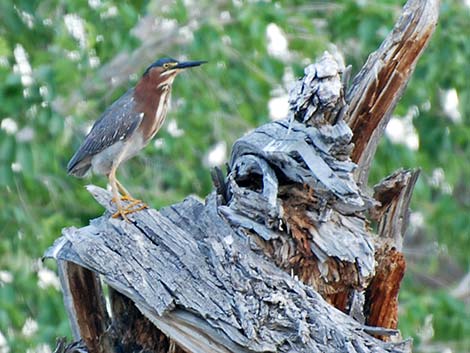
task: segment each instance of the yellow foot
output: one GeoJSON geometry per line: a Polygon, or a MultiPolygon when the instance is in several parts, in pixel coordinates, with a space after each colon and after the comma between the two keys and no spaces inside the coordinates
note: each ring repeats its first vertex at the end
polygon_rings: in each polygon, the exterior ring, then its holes
{"type": "Polygon", "coordinates": [[[136,199],[130,195],[128,194],[124,194],[121,198],[122,201],[130,201],[131,203],[135,202],[139,202],[140,204],[141,200],[136,199]]]}
{"type": "Polygon", "coordinates": [[[118,207],[118,211],[113,214],[112,217],[113,218],[117,218],[122,217],[125,221],[130,222],[130,221],[127,216],[127,214],[128,214],[126,210],[121,208],[120,210],[118,207]]]}
{"type": "Polygon", "coordinates": [[[129,214],[137,212],[149,207],[142,201],[134,198],[128,194],[123,195],[125,196],[120,196],[117,201],[115,196],[110,201],[116,203],[117,208],[117,212],[112,215],[113,218],[117,218],[121,217],[128,222],[130,222],[127,216],[129,214]],[[123,207],[120,201],[128,201],[127,205],[123,207]]]}
{"type": "MultiPolygon", "coordinates": [[[[118,206],[118,211],[111,216],[115,218],[121,217],[128,222],[129,222],[127,215],[133,213],[143,210],[149,207],[148,206],[148,205],[144,203],[140,200],[135,199],[131,199],[134,200],[125,206],[127,207],[122,207],[118,206]]],[[[122,201],[125,198],[121,198],[122,201]]]]}
{"type": "MultiPolygon", "coordinates": [[[[119,197],[119,200],[122,201],[128,201],[132,203],[142,203],[142,201],[138,199],[136,199],[130,195],[129,194],[125,194],[125,195],[119,197]]],[[[110,201],[116,203],[116,197],[114,197],[110,201]]]]}
{"type": "Polygon", "coordinates": [[[135,199],[133,199],[129,204],[128,203],[124,209],[130,213],[136,212],[144,209],[148,208],[148,205],[143,202],[143,201],[135,199]],[[139,207],[136,207],[137,206],[139,207]]]}

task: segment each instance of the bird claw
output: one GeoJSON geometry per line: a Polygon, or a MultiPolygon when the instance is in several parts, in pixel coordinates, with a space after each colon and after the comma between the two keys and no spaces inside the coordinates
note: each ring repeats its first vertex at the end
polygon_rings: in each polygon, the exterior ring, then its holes
{"type": "Polygon", "coordinates": [[[148,208],[148,205],[143,202],[140,200],[134,200],[134,201],[130,203],[125,207],[123,211],[127,214],[134,213],[148,208]],[[137,206],[139,207],[134,207],[137,206]]]}
{"type": "MultiPolygon", "coordinates": [[[[136,199],[129,195],[125,195],[120,198],[121,201],[130,201],[128,205],[125,206],[127,207],[122,207],[118,202],[117,205],[118,210],[112,215],[112,218],[117,218],[121,217],[128,222],[130,222],[127,216],[129,214],[137,212],[148,208],[148,205],[143,202],[143,201],[136,199]]],[[[111,201],[116,203],[116,201],[114,197],[111,201]]]]}
{"type": "Polygon", "coordinates": [[[129,214],[137,212],[145,209],[149,207],[146,204],[142,204],[141,206],[134,208],[124,208],[119,210],[119,208],[112,216],[112,218],[117,218],[122,217],[125,221],[130,222],[127,216],[129,214]]]}
{"type": "MultiPolygon", "coordinates": [[[[142,201],[135,198],[128,194],[124,194],[124,195],[118,197],[119,200],[122,201],[129,201],[133,203],[136,202],[141,203],[142,201]]],[[[116,203],[117,198],[116,197],[113,197],[110,201],[116,203]]]]}
{"type": "Polygon", "coordinates": [[[113,218],[117,218],[122,217],[126,222],[130,222],[127,216],[127,214],[126,210],[122,209],[119,210],[113,214],[112,217],[113,218]]]}
{"type": "Polygon", "coordinates": [[[135,201],[141,202],[141,200],[136,199],[132,197],[132,196],[128,194],[123,194],[125,195],[121,196],[121,200],[124,201],[136,202],[135,201]]]}

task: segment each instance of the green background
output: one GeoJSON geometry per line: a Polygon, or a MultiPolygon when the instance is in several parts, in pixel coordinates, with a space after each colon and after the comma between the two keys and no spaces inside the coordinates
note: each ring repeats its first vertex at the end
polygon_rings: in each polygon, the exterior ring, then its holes
{"type": "MultiPolygon", "coordinates": [[[[157,208],[179,201],[189,194],[205,195],[211,191],[209,154],[216,145],[225,146],[228,154],[235,139],[254,127],[270,121],[268,103],[272,97],[285,96],[294,79],[301,76],[304,67],[335,44],[356,73],[371,52],[378,47],[400,14],[403,1],[347,1],[325,2],[297,1],[169,1],[43,0],[2,0],[0,7],[0,352],[51,352],[56,337],[70,334],[52,261],[41,263],[40,257],[66,226],[83,226],[103,212],[83,187],[90,182],[103,186],[107,181],[102,177],[80,180],[66,175],[65,166],[91,124],[110,103],[134,84],[147,65],[162,56],[209,60],[209,64],[181,75],[174,83],[172,106],[167,123],[153,143],[119,170],[120,179],[134,194],[157,208]],[[289,47],[279,54],[271,53],[266,30],[273,23],[283,32],[289,47]]],[[[404,336],[414,337],[416,350],[424,352],[465,351],[470,345],[470,298],[454,290],[470,268],[470,6],[463,1],[442,1],[439,25],[395,113],[397,122],[406,122],[419,141],[419,148],[411,148],[388,137],[383,138],[372,168],[370,186],[400,167],[421,167],[422,171],[412,202],[413,214],[405,245],[408,267],[400,297],[400,326],[404,336]],[[458,104],[451,113],[444,97],[450,92],[458,97],[458,104]]]]}

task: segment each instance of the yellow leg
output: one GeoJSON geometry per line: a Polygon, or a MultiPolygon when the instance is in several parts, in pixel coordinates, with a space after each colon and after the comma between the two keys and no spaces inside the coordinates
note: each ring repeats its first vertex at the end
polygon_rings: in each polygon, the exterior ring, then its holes
{"type": "Polygon", "coordinates": [[[108,176],[112,191],[113,195],[113,200],[116,204],[117,210],[117,212],[111,217],[116,218],[120,216],[125,220],[129,222],[129,220],[126,215],[126,210],[122,207],[121,200],[118,189],[118,183],[116,177],[116,166],[113,166],[108,176]]]}
{"type": "Polygon", "coordinates": [[[131,213],[139,211],[148,208],[148,206],[141,200],[135,198],[131,196],[129,192],[127,190],[116,178],[117,185],[123,195],[120,199],[124,201],[129,201],[129,203],[126,207],[125,210],[126,208],[127,213],[131,213]],[[138,205],[140,205],[139,207],[133,208],[138,205]]]}
{"type": "Polygon", "coordinates": [[[120,183],[116,177],[116,169],[114,167],[109,175],[109,179],[113,192],[113,201],[115,202],[118,209],[116,213],[111,217],[116,218],[120,216],[124,219],[129,222],[127,215],[147,208],[149,207],[146,204],[140,200],[133,198],[123,185],[120,183]],[[125,207],[122,207],[121,201],[130,201],[125,207]],[[119,190],[124,194],[121,198],[119,194],[119,190]]]}
{"type": "Polygon", "coordinates": [[[123,195],[122,200],[136,200],[136,199],[132,197],[127,189],[121,184],[117,178],[116,179],[116,183],[118,187],[118,188],[123,195]]]}

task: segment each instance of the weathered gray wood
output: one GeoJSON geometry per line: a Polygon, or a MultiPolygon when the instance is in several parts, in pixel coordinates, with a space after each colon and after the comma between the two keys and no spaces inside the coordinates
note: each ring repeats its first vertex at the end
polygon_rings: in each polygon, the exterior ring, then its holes
{"type": "MultiPolygon", "coordinates": [[[[351,156],[358,166],[355,172],[355,180],[362,189],[367,189],[369,170],[378,145],[393,111],[404,91],[419,58],[426,47],[436,26],[439,13],[439,0],[424,1],[418,0],[409,0],[406,5],[392,32],[386,38],[379,49],[370,55],[366,63],[356,76],[346,96],[346,100],[349,105],[344,115],[354,135],[352,141],[355,146],[351,156]]],[[[379,223],[379,239],[376,244],[376,272],[365,293],[365,306],[369,308],[366,320],[369,324],[397,328],[398,304],[398,292],[405,269],[405,260],[401,251],[404,233],[407,225],[408,206],[418,174],[406,172],[392,177],[384,182],[375,193],[375,198],[382,202],[382,206],[377,206],[371,210],[371,214],[379,223]]],[[[387,339],[382,333],[381,338],[387,339]]]]}
{"type": "Polygon", "coordinates": [[[409,0],[404,7],[403,11],[394,28],[384,41],[378,50],[370,55],[367,61],[355,78],[347,94],[347,100],[349,107],[345,119],[354,133],[353,142],[356,146],[351,157],[358,165],[356,180],[363,188],[367,188],[367,182],[370,166],[379,142],[393,111],[402,95],[413,72],[417,62],[427,45],[436,27],[439,13],[439,0],[409,0]]]}
{"type": "Polygon", "coordinates": [[[414,187],[419,175],[420,170],[398,170],[374,187],[374,196],[381,204],[371,210],[371,217],[378,222],[378,236],[375,256],[377,264],[375,275],[372,279],[366,291],[365,306],[369,308],[368,313],[367,324],[397,329],[398,321],[398,297],[401,281],[405,273],[406,264],[404,256],[401,252],[404,238],[409,218],[409,206],[414,187]]]}
{"type": "Polygon", "coordinates": [[[356,166],[350,158],[352,131],[339,115],[345,105],[342,82],[344,66],[327,52],[317,63],[307,66],[305,74],[290,92],[290,116],[286,119],[261,126],[234,143],[229,165],[228,192],[226,203],[218,208],[232,225],[249,236],[253,234],[262,238],[266,242],[260,245],[266,254],[273,258],[279,266],[289,272],[293,270],[304,282],[310,284],[323,295],[335,294],[349,288],[364,289],[373,275],[375,264],[373,243],[362,212],[373,205],[374,201],[362,194],[352,176],[356,166]],[[295,185],[302,185],[312,197],[299,202],[299,195],[292,195],[295,185]],[[272,247],[280,250],[272,253],[272,247]]]}
{"type": "Polygon", "coordinates": [[[68,316],[71,329],[74,340],[77,341],[81,339],[80,330],[77,320],[77,315],[75,309],[68,276],[67,271],[67,261],[57,261],[58,272],[60,283],[62,289],[64,305],[68,316]]]}
{"type": "MultiPolygon", "coordinates": [[[[327,53],[316,63],[307,67],[303,78],[298,81],[290,96],[290,115],[284,120],[264,125],[237,141],[233,148],[226,180],[219,170],[213,173],[216,189],[203,203],[193,198],[158,211],[149,209],[129,215],[130,223],[110,217],[116,209],[108,191],[92,186],[88,189],[107,211],[104,215],[81,229],[67,228],[46,255],[73,267],[99,274],[116,292],[110,291],[116,315],[109,331],[116,334],[114,345],[121,351],[145,350],[152,352],[164,351],[176,342],[179,351],[206,352],[410,352],[410,342],[390,343],[373,338],[371,334],[380,336],[385,340],[396,334],[396,297],[405,265],[395,233],[402,234],[406,225],[400,218],[406,215],[415,177],[405,177],[402,192],[392,203],[382,202],[381,206],[362,191],[376,146],[390,113],[402,92],[418,58],[434,28],[438,1],[427,2],[410,0],[394,31],[355,79],[346,100],[343,85],[349,72],[341,62],[327,53]],[[375,240],[366,220],[367,210],[380,214],[381,241],[393,241],[395,245],[391,250],[375,240]],[[136,324],[148,339],[146,347],[131,333],[136,324]],[[390,304],[395,312],[388,313],[379,309],[390,304]],[[324,299],[352,315],[347,316],[324,299]],[[372,315],[364,312],[364,305],[371,309],[372,315]],[[393,284],[384,287],[380,285],[390,280],[393,284]],[[167,340],[158,347],[161,337],[167,340]],[[424,32],[415,35],[411,29],[424,32]],[[359,161],[359,172],[353,161],[359,161]],[[398,263],[399,272],[392,268],[398,263]]],[[[78,330],[83,338],[85,330],[78,317],[86,318],[89,308],[85,306],[77,312],[80,299],[72,285],[77,282],[63,272],[66,305],[76,308],[68,313],[76,318],[78,330]]],[[[84,286],[81,291],[86,300],[89,296],[84,286]]],[[[103,337],[92,337],[95,342],[103,337]]]]}
{"type": "Polygon", "coordinates": [[[133,301],[112,288],[108,288],[113,321],[110,330],[116,342],[116,352],[127,352],[178,353],[187,353],[180,347],[175,345],[174,341],[155,326],[136,306],[133,301]]]}
{"type": "Polygon", "coordinates": [[[107,214],[81,229],[68,228],[61,239],[45,254],[61,260],[72,261],[101,274],[108,284],[131,299],[137,306],[155,325],[174,339],[184,348],[196,352],[241,352],[256,351],[299,352],[303,351],[334,352],[370,352],[399,352],[407,351],[406,345],[385,343],[375,339],[364,332],[365,328],[349,317],[327,304],[316,292],[277,268],[273,264],[251,250],[245,238],[237,234],[217,212],[215,195],[210,196],[205,205],[193,198],[158,212],[151,209],[130,215],[131,223],[109,217],[114,210],[109,192],[95,187],[89,187],[90,192],[108,210],[107,214]]]}
{"type": "MultiPolygon", "coordinates": [[[[59,275],[64,295],[64,300],[75,340],[82,340],[90,353],[114,353],[113,342],[108,332],[110,321],[106,308],[100,280],[95,273],[81,266],[78,266],[75,262],[61,261],[58,258],[59,268],[59,275]]],[[[56,247],[60,249],[60,244],[56,247]]]]}
{"type": "Polygon", "coordinates": [[[380,182],[374,188],[374,198],[380,202],[380,206],[376,206],[372,211],[372,216],[378,223],[378,234],[386,242],[388,247],[401,251],[403,246],[403,241],[409,221],[409,207],[414,188],[420,173],[420,169],[414,170],[404,170],[400,169],[380,182]]]}

